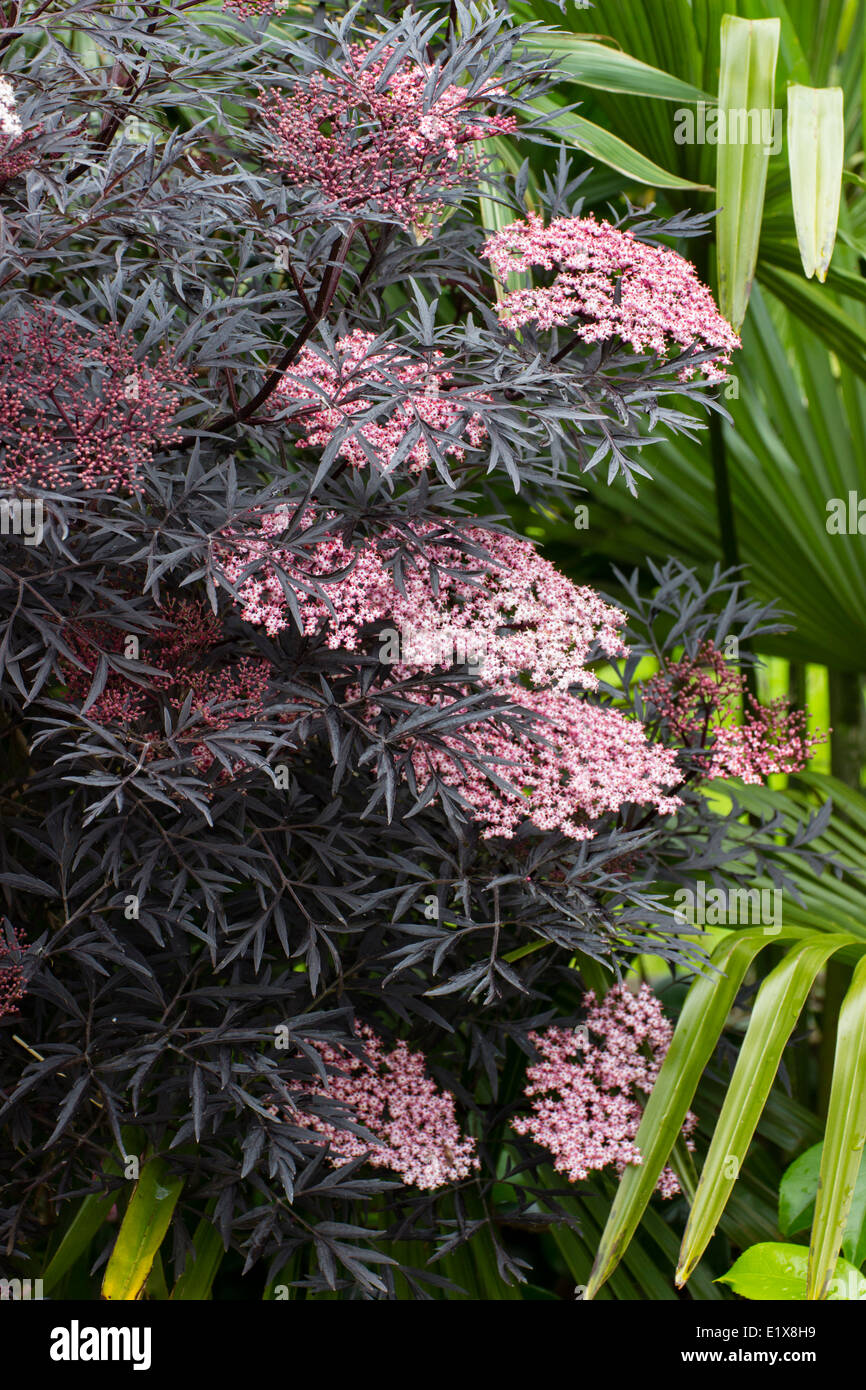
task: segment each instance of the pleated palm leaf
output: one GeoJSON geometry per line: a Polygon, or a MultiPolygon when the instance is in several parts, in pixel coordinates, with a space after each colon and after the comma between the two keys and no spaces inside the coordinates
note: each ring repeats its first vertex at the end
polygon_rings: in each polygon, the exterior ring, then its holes
{"type": "MultiPolygon", "coordinates": [[[[758,291],[753,294],[737,368],[738,399],[725,402],[733,417],[724,434],[739,551],[757,595],[781,602],[795,631],[766,646],[796,660],[817,662],[839,670],[861,670],[866,643],[866,552],[855,524],[854,534],[833,531],[841,507],[848,527],[851,494],[866,500],[866,387],[859,377],[801,331],[793,316],[758,291]]],[[[634,499],[623,489],[591,484],[590,531],[593,546],[620,563],[642,563],[645,556],[674,553],[689,561],[709,565],[718,559],[720,547],[713,480],[705,437],[661,443],[647,455],[653,477],[634,499]]],[[[573,528],[548,526],[548,540],[573,543],[573,528]]]]}

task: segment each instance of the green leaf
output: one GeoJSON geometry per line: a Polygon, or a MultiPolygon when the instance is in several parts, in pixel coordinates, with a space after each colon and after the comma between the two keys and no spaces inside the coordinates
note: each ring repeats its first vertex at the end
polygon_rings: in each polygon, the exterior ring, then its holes
{"type": "Polygon", "coordinates": [[[582,981],[586,987],[594,992],[598,1000],[602,1000],[606,995],[615,982],[615,978],[609,968],[596,959],[581,952],[577,952],[571,963],[572,967],[578,971],[582,981]]]}
{"type": "MultiPolygon", "coordinates": [[[[482,225],[487,233],[492,235],[514,221],[514,213],[508,204],[482,193],[479,197],[479,208],[482,225]]],[[[519,171],[522,161],[510,141],[502,137],[495,137],[490,142],[492,158],[489,172],[495,177],[496,173],[503,169],[513,176],[519,171]]],[[[498,275],[494,279],[494,287],[497,299],[501,300],[505,294],[530,285],[531,280],[527,273],[511,272],[506,276],[504,286],[498,275]]],[[[527,204],[532,207],[536,190],[535,180],[530,176],[526,199],[527,204]]]]}
{"type": "MultiPolygon", "coordinates": [[[[716,203],[719,213],[716,225],[720,311],[738,331],[746,314],[758,253],[770,147],[764,140],[732,140],[732,113],[773,112],[775,73],[780,34],[779,19],[747,20],[726,13],[721,21],[721,60],[718,109],[722,128],[728,137],[717,145],[716,203]]],[[[744,135],[751,135],[751,119],[746,119],[744,135]]]]}
{"type": "Polygon", "coordinates": [[[866,957],[858,963],[839,1015],[832,1082],[810,1247],[807,1296],[811,1300],[825,1298],[832,1275],[835,1260],[845,1235],[866,1141],[866,962],[866,957]]]}
{"type": "Polygon", "coordinates": [[[612,47],[562,32],[537,30],[526,39],[526,47],[542,54],[553,54],[559,67],[572,79],[578,83],[595,89],[680,102],[693,103],[712,99],[710,94],[691,84],[612,47]]]}
{"type": "MultiPolygon", "coordinates": [[[[717,1281],[726,1284],[736,1293],[745,1298],[762,1301],[805,1301],[808,1252],[805,1247],[792,1244],[769,1242],[753,1246],[742,1254],[728,1272],[717,1281]]],[[[835,1267],[833,1283],[828,1298],[832,1301],[866,1298],[866,1280],[855,1267],[843,1259],[839,1259],[835,1267]]]]}
{"type": "MultiPolygon", "coordinates": [[[[116,1204],[122,1205],[126,1194],[122,1189],[115,1188],[112,1192],[92,1194],[83,1198],[72,1220],[49,1263],[43,1276],[43,1284],[46,1291],[50,1291],[86,1252],[99,1227],[105,1222],[116,1204]]],[[[125,1126],[120,1130],[123,1146],[122,1155],[137,1152],[144,1141],[143,1136],[135,1127],[125,1126]]],[[[103,1162],[103,1173],[121,1177],[121,1167],[116,1157],[110,1153],[103,1162]]]]}
{"type": "Polygon", "coordinates": [[[816,275],[821,283],[825,282],[834,247],[840,206],[845,139],[842,88],[815,88],[793,85],[788,89],[788,150],[794,217],[798,244],[805,274],[809,279],[816,275]]]}
{"type": "Polygon", "coordinates": [[[702,1073],[714,1049],[742,980],[758,952],[772,942],[797,937],[798,933],[785,929],[773,939],[759,929],[749,929],[724,936],[710,955],[711,969],[694,982],[686,999],[669,1048],[647,1104],[635,1140],[643,1158],[642,1164],[625,1167],[597,1253],[587,1291],[587,1299],[595,1297],[624,1255],[678,1137],[702,1073]]]}
{"type": "Polygon", "coordinates": [[[837,304],[817,284],[807,282],[800,276],[762,261],[759,280],[790,310],[833,352],[861,377],[866,377],[866,331],[856,319],[837,304]]]}
{"type": "MultiPolygon", "coordinates": [[[[601,1226],[597,1211],[593,1213],[590,1204],[590,1194],[576,1191],[573,1197],[558,1195],[569,1183],[551,1169],[541,1168],[538,1174],[540,1184],[557,1193],[555,1200],[557,1209],[561,1210],[573,1219],[574,1226],[558,1221],[551,1226],[550,1233],[573,1279],[581,1299],[587,1297],[587,1285],[601,1226]]],[[[601,1294],[602,1300],[633,1301],[646,1296],[634,1279],[634,1271],[631,1260],[635,1242],[622,1266],[613,1272],[611,1279],[601,1294]]]]}
{"type": "Polygon", "coordinates": [[[539,1286],[527,1283],[521,1284],[521,1299],[524,1301],[562,1301],[560,1297],[552,1292],[539,1286]]]}
{"type": "Polygon", "coordinates": [[[548,97],[538,97],[531,104],[538,109],[549,113],[547,124],[565,140],[591,157],[627,176],[636,182],[651,188],[694,189],[705,189],[709,186],[684,179],[661,168],[618,137],[573,112],[556,113],[562,109],[548,97]]]}
{"type": "MultiPolygon", "coordinates": [[[[866,497],[866,384],[852,373],[866,374],[866,334],[852,314],[843,314],[827,291],[842,249],[838,246],[826,287],[804,279],[793,239],[794,274],[773,270],[773,293],[791,294],[793,307],[815,317],[804,324],[756,284],[743,330],[744,347],[735,364],[737,398],[722,399],[734,418],[723,430],[741,559],[748,567],[750,593],[763,601],[782,601],[795,631],[762,641],[762,654],[850,669],[851,651],[866,651],[866,549],[862,535],[829,535],[826,528],[828,498],[847,498],[849,490],[866,497]],[[817,339],[822,338],[843,361],[842,370],[817,339]]],[[[653,446],[650,466],[654,480],[633,500],[625,488],[611,489],[587,476],[596,549],[623,567],[645,564],[648,554],[664,563],[671,554],[710,573],[719,553],[713,479],[705,439],[678,439],[653,446]]],[[[573,544],[574,529],[563,526],[562,542],[573,544]]],[[[862,935],[866,917],[862,899],[857,911],[862,935]]],[[[846,919],[836,929],[854,930],[846,919]]],[[[765,277],[761,258],[757,277],[765,277]]]]}
{"type": "Polygon", "coordinates": [[[152,1268],[156,1254],[166,1233],[183,1184],[181,1179],[173,1177],[163,1159],[151,1159],[142,1169],[131,1198],[106,1269],[101,1295],[108,1300],[135,1300],[140,1296],[152,1268]]]}
{"type": "Polygon", "coordinates": [[[42,1276],[44,1292],[48,1293],[86,1252],[95,1234],[107,1219],[118,1195],[116,1191],[106,1194],[94,1194],[86,1196],[80,1203],[72,1221],[42,1276]]]}
{"type": "MultiPolygon", "coordinates": [[[[771,234],[762,234],[760,252],[757,270],[757,279],[761,281],[764,265],[794,272],[798,275],[802,269],[802,260],[798,244],[794,238],[785,239],[771,234]]],[[[838,265],[831,265],[824,281],[828,289],[846,297],[851,297],[866,303],[866,282],[859,274],[843,269],[838,265]]],[[[837,240],[849,246],[860,256],[866,254],[866,243],[857,243],[840,228],[837,240]]]]}
{"type": "Polygon", "coordinates": [[[209,1221],[202,1219],[198,1224],[193,1240],[193,1250],[188,1257],[186,1268],[177,1280],[171,1294],[171,1300],[207,1300],[210,1296],[212,1284],[225,1253],[221,1236],[217,1230],[209,1221]]]}
{"type": "Polygon", "coordinates": [[[783,1235],[795,1235],[811,1227],[814,1212],[823,1142],[810,1147],[787,1168],[781,1180],[779,1191],[779,1228],[783,1235]]]}
{"type": "MultiPolygon", "coordinates": [[[[819,1142],[808,1149],[790,1165],[783,1176],[779,1191],[779,1229],[785,1236],[795,1235],[809,1229],[813,1223],[823,1147],[823,1142],[819,1142]]],[[[861,1158],[842,1244],[842,1254],[859,1268],[866,1259],[866,1163],[861,1158]]]]}
{"type": "Polygon", "coordinates": [[[794,1027],[819,970],[835,952],[854,939],[842,933],[799,942],[763,981],[756,996],[752,1015],[700,1177],[698,1189],[685,1231],[676,1281],[684,1285],[713,1235],[739,1172],[779,1066],[782,1052],[794,1027]]]}
{"type": "Polygon", "coordinates": [[[144,1286],[144,1296],[150,1300],[167,1301],[170,1297],[161,1253],[157,1249],[151,1269],[144,1286]]]}

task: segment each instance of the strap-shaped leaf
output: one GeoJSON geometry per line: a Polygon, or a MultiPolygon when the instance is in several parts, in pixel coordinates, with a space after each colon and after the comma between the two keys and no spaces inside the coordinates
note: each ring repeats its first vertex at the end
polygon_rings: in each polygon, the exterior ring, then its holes
{"type": "Polygon", "coordinates": [[[182,1180],[174,1177],[162,1159],[151,1159],[142,1169],[118,1234],[114,1248],[108,1262],[102,1288],[102,1297],[111,1300],[135,1300],[140,1296],[151,1270],[157,1252],[166,1233],[183,1184],[182,1180]]]}
{"type": "Polygon", "coordinates": [[[83,1198],[69,1227],[66,1231],[43,1275],[43,1292],[50,1292],[86,1251],[97,1232],[107,1219],[117,1199],[117,1193],[112,1192],[107,1194],[92,1194],[83,1198]]]}
{"type": "Polygon", "coordinates": [[[711,1239],[737,1177],[770,1090],[784,1049],[819,970],[835,952],[855,939],[840,933],[798,943],[765,979],[756,996],[752,1014],[702,1172],[684,1236],[676,1279],[679,1286],[685,1283],[711,1239]]]}
{"type": "MultiPolygon", "coordinates": [[[[489,234],[500,231],[514,220],[515,214],[508,205],[486,194],[479,195],[479,208],[482,225],[489,234]]],[[[494,175],[504,168],[513,179],[518,174],[522,162],[512,142],[504,137],[495,137],[488,142],[492,158],[489,172],[494,175]]],[[[504,286],[498,276],[494,277],[494,287],[497,299],[502,299],[505,293],[530,286],[531,280],[526,273],[512,272],[506,276],[504,286]]],[[[535,181],[530,171],[525,202],[532,208],[536,191],[535,181]]]]}
{"type": "Polygon", "coordinates": [[[834,247],[840,207],[845,140],[842,88],[813,88],[792,84],[788,91],[788,151],[794,216],[798,245],[805,275],[811,279],[815,274],[821,283],[825,282],[834,247]]]}
{"type": "Polygon", "coordinates": [[[826,1297],[845,1232],[866,1139],[866,960],[865,956],[858,964],[840,1011],[827,1123],[822,1154],[816,1206],[810,1245],[806,1298],[812,1301],[826,1297]]]}
{"type": "MultiPolygon", "coordinates": [[[[86,1252],[97,1232],[107,1219],[116,1203],[125,1201],[126,1192],[115,1190],[111,1192],[90,1194],[83,1199],[44,1272],[43,1279],[44,1291],[50,1292],[86,1252]]],[[[142,1132],[131,1126],[124,1126],[121,1131],[124,1155],[138,1152],[143,1142],[142,1132]]],[[[121,1167],[116,1157],[112,1154],[107,1156],[103,1165],[103,1172],[117,1177],[121,1176],[121,1167]]]]}
{"type": "Polygon", "coordinates": [[[759,247],[770,145],[762,138],[754,139],[753,118],[757,118],[762,132],[767,114],[773,119],[776,63],[780,36],[779,19],[748,20],[726,13],[721,21],[721,62],[718,106],[720,125],[726,136],[717,146],[717,249],[720,311],[738,331],[745,318],[759,247]]]}
{"type": "Polygon", "coordinates": [[[787,928],[772,938],[757,927],[725,936],[710,955],[711,969],[694,982],[687,997],[664,1062],[646,1106],[635,1140],[643,1158],[641,1166],[629,1165],[624,1172],[602,1236],[586,1295],[588,1299],[594,1297],[619,1263],[637,1227],[677,1139],[703,1071],[716,1044],[746,972],[760,950],[775,941],[798,938],[800,934],[787,928]]]}
{"type": "Polygon", "coordinates": [[[203,1301],[210,1297],[212,1284],[225,1253],[220,1233],[208,1220],[202,1219],[198,1224],[193,1240],[193,1251],[188,1259],[187,1267],[177,1280],[171,1294],[171,1300],[192,1300],[203,1301]]]}
{"type": "Polygon", "coordinates": [[[528,49],[545,54],[553,54],[559,67],[578,83],[599,90],[644,96],[659,99],[690,103],[711,99],[709,94],[697,87],[613,47],[563,32],[537,30],[524,40],[528,49]]]}
{"type": "Polygon", "coordinates": [[[534,98],[531,104],[537,109],[551,113],[547,123],[561,138],[596,160],[648,187],[682,189],[702,189],[709,186],[684,179],[663,169],[617,136],[572,111],[561,111],[556,102],[545,96],[534,98]]]}

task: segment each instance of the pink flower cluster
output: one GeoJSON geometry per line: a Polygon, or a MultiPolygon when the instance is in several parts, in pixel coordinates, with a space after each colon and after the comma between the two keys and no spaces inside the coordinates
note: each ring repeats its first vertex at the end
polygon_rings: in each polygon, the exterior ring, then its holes
{"type": "Polygon", "coordinates": [[[22,132],[22,127],[15,100],[14,90],[8,78],[0,75],[0,136],[8,137],[20,136],[22,132]]]}
{"type": "Polygon", "coordinates": [[[242,19],[254,17],[275,11],[279,13],[289,9],[291,0],[223,0],[223,9],[234,12],[242,19]]]}
{"type": "MultiPolygon", "coordinates": [[[[330,648],[358,648],[364,626],[382,620],[434,640],[439,633],[468,642],[484,634],[484,683],[511,681],[524,672],[535,686],[596,688],[597,680],[584,666],[593,645],[612,655],[626,654],[620,633],[625,614],[605,603],[592,588],[572,584],[526,540],[473,526],[462,533],[465,540],[490,556],[468,556],[445,537],[436,540],[437,528],[429,523],[413,526],[414,533],[424,545],[403,572],[404,593],[399,591],[387,561],[388,552],[406,535],[395,530],[352,551],[337,535],[316,543],[309,558],[299,561],[275,541],[290,519],[285,507],[261,517],[258,531],[231,538],[220,555],[220,568],[239,591],[243,620],[264,626],[271,636],[292,624],[286,599],[274,565],[303,581],[319,580],[318,593],[297,594],[305,635],[326,627],[325,641],[330,648]],[[259,559],[265,563],[245,579],[244,572],[259,559]],[[335,583],[324,583],[325,578],[349,570],[335,583]],[[431,578],[431,565],[439,567],[435,590],[431,578]]],[[[414,664],[425,670],[441,665],[442,644],[431,639],[427,664],[423,642],[413,645],[414,664]]]]}
{"type": "Polygon", "coordinates": [[[32,152],[22,148],[25,138],[15,99],[14,89],[8,78],[0,75],[0,185],[22,173],[36,161],[32,152]]]}
{"type": "MultiPolygon", "coordinates": [[[[194,732],[193,756],[202,772],[213,762],[213,754],[199,741],[202,729],[211,732],[227,730],[235,722],[255,719],[263,714],[271,667],[267,661],[245,658],[229,666],[215,668],[204,663],[208,655],[222,640],[223,634],[217,617],[196,600],[166,601],[158,615],[172,625],[142,642],[141,660],[161,673],[147,676],[148,690],[120,672],[110,671],[104,689],[87,711],[87,717],[102,725],[137,732],[148,745],[148,757],[154,757],[165,736],[161,718],[160,695],[174,712],[179,712],[191,694],[191,713],[202,717],[194,732]]],[[[81,701],[87,696],[101,651],[127,656],[126,635],[117,628],[99,620],[87,620],[64,633],[65,639],[83,666],[63,663],[69,697],[81,701]]]]}
{"type": "MultiPolygon", "coordinates": [[[[509,836],[527,819],[543,830],[558,829],[576,839],[592,837],[588,821],[632,803],[653,805],[665,815],[682,804],[670,790],[682,780],[673,751],[648,741],[643,726],[614,709],[594,706],[568,693],[568,687],[597,688],[597,678],[585,664],[596,646],[610,656],[627,654],[620,632],[625,616],[589,588],[574,585],[524,540],[474,527],[463,533],[467,541],[488,553],[489,558],[468,556],[428,523],[414,528],[424,547],[403,570],[403,591],[397,586],[386,556],[400,538],[396,531],[351,551],[337,535],[316,542],[303,560],[279,546],[278,538],[291,516],[285,508],[261,517],[258,533],[226,535],[217,554],[222,573],[239,590],[241,617],[275,635],[292,622],[276,566],[300,586],[296,597],[305,635],[324,629],[327,646],[355,650],[363,646],[365,625],[386,621],[400,651],[391,669],[394,679],[461,663],[459,652],[483,652],[480,679],[490,689],[529,710],[545,743],[540,745],[499,718],[472,721],[437,747],[419,738],[411,744],[412,767],[420,790],[434,777],[463,796],[486,837],[509,836]],[[513,790],[497,785],[462,757],[470,748],[485,756],[513,790]],[[520,678],[526,678],[535,689],[524,689],[520,678]],[[431,564],[439,567],[435,586],[431,564]]],[[[407,699],[447,708],[450,697],[426,697],[416,690],[407,699]]],[[[301,521],[308,528],[315,515],[310,508],[301,521]]],[[[371,715],[378,709],[371,695],[371,715]]]]}
{"type": "MultiPolygon", "coordinates": [[[[432,364],[386,348],[370,351],[376,335],[357,330],[339,339],[336,346],[340,361],[337,368],[310,348],[304,348],[291,371],[286,372],[271,400],[271,409],[302,401],[308,407],[293,418],[302,418],[307,426],[303,442],[309,448],[325,448],[336,433],[361,416],[354,432],[343,441],[337,454],[357,468],[370,464],[372,454],[384,470],[390,468],[409,431],[421,424],[436,434],[453,434],[459,425],[470,445],[478,446],[487,435],[481,418],[472,412],[468,401],[446,387],[452,374],[444,369],[442,353],[433,352],[432,364]],[[369,420],[362,419],[375,406],[369,390],[382,382],[405,392],[405,397],[384,416],[369,420]]],[[[429,465],[430,455],[423,433],[402,457],[413,473],[429,465]]],[[[437,440],[440,452],[458,459],[465,458],[465,450],[456,438],[437,440]]]]}
{"type": "Polygon", "coordinates": [[[644,695],[670,727],[672,734],[686,749],[702,749],[694,761],[707,778],[737,777],[749,784],[759,784],[772,773],[790,773],[802,770],[822,738],[806,733],[807,712],[789,709],[782,699],[762,706],[746,689],[746,681],[710,641],[703,644],[695,659],[684,658],[647,683],[644,695]],[[742,723],[739,719],[741,703],[743,707],[742,723]]]}
{"type": "Polygon", "coordinates": [[[180,431],[171,424],[178,402],[172,388],[185,384],[189,375],[163,351],[152,366],[136,360],[133,342],[110,323],[88,334],[55,311],[42,305],[0,323],[0,483],[7,487],[29,482],[45,489],[65,489],[77,481],[86,488],[137,489],[139,470],[158,448],[180,439],[180,431]]]}
{"type": "Polygon", "coordinates": [[[2,922],[0,924],[0,1018],[15,1013],[26,992],[22,966],[15,959],[16,954],[24,949],[24,940],[22,934],[12,927],[11,932],[15,944],[13,949],[8,946],[2,922]]]}
{"type": "MultiPolygon", "coordinates": [[[[556,1027],[530,1035],[543,1060],[528,1068],[525,1092],[532,1102],[532,1116],[515,1119],[512,1126],[520,1134],[528,1136],[552,1154],[555,1169],[574,1182],[585,1180],[590,1173],[613,1165],[620,1174],[628,1164],[641,1165],[643,1158],[634,1141],[641,1120],[644,1101],[652,1089],[669,1046],[673,1031],[652,991],[644,984],[635,995],[623,986],[614,986],[600,1003],[591,991],[584,996],[585,1026],[572,1030],[556,1027]]],[[[680,1189],[675,1173],[666,1166],[656,1188],[664,1198],[675,1195],[680,1189]]],[[[683,1125],[683,1135],[690,1136],[698,1121],[691,1112],[683,1125]]]]}
{"type": "Polygon", "coordinates": [[[556,829],[573,840],[590,839],[595,833],[587,822],[629,804],[653,805],[661,815],[676,812],[682,801],[668,791],[682,780],[673,752],[648,740],[643,725],[614,709],[597,706],[562,691],[526,691],[516,687],[500,691],[538,716],[533,728],[545,741],[544,745],[494,719],[467,724],[459,735],[445,735],[447,753],[418,741],[411,756],[419,791],[435,776],[458,791],[468,802],[485,838],[511,837],[527,819],[543,832],[556,829]],[[499,775],[516,788],[512,792],[493,783],[483,772],[461,760],[468,747],[488,759],[499,775]]]}
{"type": "MultiPolygon", "coordinates": [[[[593,218],[557,218],[546,227],[538,214],[532,214],[509,225],[488,239],[484,252],[503,281],[510,272],[523,272],[535,267],[554,272],[551,285],[519,289],[503,294],[498,311],[502,322],[515,329],[531,322],[543,330],[580,320],[574,331],[581,340],[591,344],[617,337],[640,354],[649,351],[663,361],[672,352],[693,349],[713,352],[698,368],[712,383],[725,379],[731,351],[741,345],[739,337],[719,313],[710,290],[700,281],[691,263],[669,248],[649,246],[637,240],[632,233],[593,218]]],[[[679,375],[684,381],[695,374],[688,366],[679,375]]]]}
{"type": "Polygon", "coordinates": [[[385,70],[395,53],[388,47],[372,58],[374,40],[354,44],[339,73],[316,73],[284,94],[274,91],[262,94],[263,117],[274,142],[271,159],[293,185],[319,188],[327,200],[354,214],[369,206],[407,226],[442,207],[436,194],[464,183],[477,175],[481,162],[471,147],[497,133],[514,131],[514,118],[487,112],[483,108],[503,95],[499,88],[470,96],[466,88],[450,84],[431,99],[429,89],[434,70],[407,57],[386,77],[385,70]]]}
{"type": "MultiPolygon", "coordinates": [[[[358,1057],[343,1049],[317,1045],[330,1074],[327,1086],[317,1080],[305,1088],[304,1094],[327,1097],[346,1106],[352,1121],[367,1128],[379,1142],[375,1146],[347,1129],[340,1129],[316,1115],[303,1112],[303,1123],[329,1143],[329,1160],[334,1167],[367,1154],[370,1165],[395,1171],[407,1185],[429,1191],[464,1178],[479,1167],[474,1138],[462,1135],[455,1117],[455,1102],[451,1093],[439,1091],[427,1073],[424,1055],[411,1050],[400,1040],[390,1052],[369,1025],[360,1025],[357,1035],[364,1041],[364,1057],[358,1057]]],[[[301,1120],[285,1109],[281,1116],[299,1125],[301,1120]]]]}

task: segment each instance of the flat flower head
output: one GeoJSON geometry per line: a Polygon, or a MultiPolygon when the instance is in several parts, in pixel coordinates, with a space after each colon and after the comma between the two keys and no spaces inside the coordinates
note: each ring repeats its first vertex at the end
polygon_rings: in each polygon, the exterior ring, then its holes
{"type": "Polygon", "coordinates": [[[570,324],[576,335],[588,344],[617,339],[641,354],[651,354],[661,361],[689,350],[709,353],[696,367],[684,366],[678,375],[685,381],[698,370],[711,382],[725,380],[732,350],[740,346],[740,339],[718,310],[710,290],[700,281],[692,264],[670,248],[642,243],[632,233],[591,217],[555,219],[547,226],[538,214],[530,213],[526,219],[512,223],[489,238],[483,250],[503,282],[510,272],[544,271],[550,284],[504,292],[497,309],[504,325],[516,329],[529,324],[543,330],[570,324]]]}
{"type": "Polygon", "coordinates": [[[87,333],[51,308],[40,305],[0,322],[0,483],[7,487],[26,484],[50,490],[61,490],[76,486],[134,493],[140,486],[140,470],[161,448],[181,438],[173,419],[179,403],[177,388],[186,383],[189,374],[164,352],[143,362],[136,353],[134,341],[113,324],[102,325],[87,333]]]}
{"type": "Polygon", "coordinates": [[[358,469],[371,466],[371,460],[386,471],[403,461],[410,472],[417,473],[428,467],[432,459],[425,431],[430,431],[441,454],[463,460],[467,446],[478,447],[487,435],[483,423],[472,408],[473,400],[490,399],[485,396],[467,397],[451,388],[451,373],[446,370],[442,354],[434,351],[428,360],[388,346],[376,346],[375,334],[357,330],[337,340],[335,363],[310,348],[304,349],[291,369],[285,373],[270,402],[273,410],[295,405],[304,447],[324,450],[338,432],[344,435],[336,455],[358,469]],[[382,409],[383,394],[393,399],[382,409]]]}
{"type": "Polygon", "coordinates": [[[151,669],[146,682],[120,667],[110,666],[101,692],[85,712],[88,719],[145,748],[145,762],[157,756],[165,748],[164,708],[176,717],[188,706],[194,722],[178,739],[192,745],[192,756],[199,770],[205,772],[214,759],[206,745],[200,742],[202,734],[226,731],[236,723],[259,719],[264,713],[271,674],[270,664],[265,659],[245,657],[227,664],[215,662],[214,651],[225,639],[218,617],[198,601],[167,599],[155,614],[164,625],[130,645],[127,633],[103,619],[86,619],[70,624],[63,636],[75,659],[62,662],[68,700],[75,702],[86,700],[103,654],[144,663],[151,669]]]}
{"type": "Polygon", "coordinates": [[[393,66],[394,50],[387,47],[378,51],[374,40],[353,44],[338,70],[316,73],[284,94],[274,89],[261,95],[264,122],[272,138],[271,160],[292,186],[317,190],[322,200],[352,215],[374,212],[407,227],[418,224],[443,207],[443,194],[473,180],[481,169],[476,144],[496,134],[514,130],[514,119],[487,109],[503,94],[498,89],[477,93],[453,84],[436,83],[434,68],[407,56],[393,66]]]}
{"type": "Polygon", "coordinates": [[[296,1099],[300,1113],[297,1117],[284,1110],[281,1117],[311,1130],[329,1145],[329,1160],[334,1167],[364,1155],[372,1166],[396,1171],[406,1185],[429,1191],[465,1178],[480,1167],[474,1138],[462,1134],[456,1120],[454,1096],[438,1088],[426,1072],[426,1058],[400,1040],[390,1051],[370,1026],[361,1025],[357,1032],[364,1045],[362,1055],[325,1045],[319,1048],[329,1072],[328,1082],[312,1081],[296,1099]],[[304,1095],[321,1097],[339,1103],[347,1118],[364,1127],[373,1135],[374,1143],[304,1108],[304,1095]]]}
{"type": "MultiPolygon", "coordinates": [[[[219,568],[238,589],[244,620],[263,625],[272,636],[293,622],[278,571],[298,580],[297,604],[306,636],[323,629],[328,646],[356,648],[362,644],[365,626],[385,620],[402,632],[418,636],[400,662],[403,667],[431,670],[455,663],[443,658],[442,635],[448,635],[457,651],[470,643],[483,652],[483,678],[487,684],[512,680],[525,674],[534,686],[595,688],[598,682],[586,662],[596,646],[609,656],[626,654],[620,631],[626,616],[591,589],[568,580],[526,540],[473,526],[461,533],[470,550],[463,549],[429,522],[391,530],[352,549],[338,536],[326,536],[301,556],[280,545],[279,537],[289,524],[289,509],[278,509],[227,535],[219,552],[219,568]],[[389,558],[408,531],[418,539],[418,549],[398,586],[389,558]]],[[[310,508],[301,523],[307,531],[315,514],[310,508]]]]}
{"type": "MultiPolygon", "coordinates": [[[[611,1167],[621,1174],[627,1165],[640,1165],[644,1159],[635,1141],[645,1105],[671,1042],[673,1030],[652,990],[644,983],[636,993],[616,984],[600,1002],[591,991],[584,996],[584,1023],[576,1029],[553,1027],[530,1035],[541,1059],[527,1070],[525,1094],[530,1102],[531,1115],[518,1117],[512,1124],[517,1133],[527,1136],[551,1153],[555,1169],[573,1182],[584,1181],[591,1173],[611,1167]]],[[[663,1197],[674,1196],[681,1188],[671,1168],[665,1168],[656,1187],[663,1197]]],[[[688,1113],[682,1131],[688,1140],[697,1122],[695,1115],[688,1113]]]]}
{"type": "Polygon", "coordinates": [[[536,691],[499,689],[536,716],[532,732],[518,732],[503,719],[484,719],[442,739],[443,747],[431,748],[418,742],[413,755],[413,769],[421,791],[434,776],[456,790],[467,802],[484,838],[511,837],[527,822],[544,831],[556,830],[574,840],[592,839],[596,832],[592,822],[629,804],[652,806],[661,816],[676,812],[682,804],[675,791],[682,779],[673,752],[648,739],[643,725],[617,710],[599,706],[563,691],[536,691]],[[482,768],[465,759],[469,738],[474,748],[513,789],[494,783],[482,768]]]}

